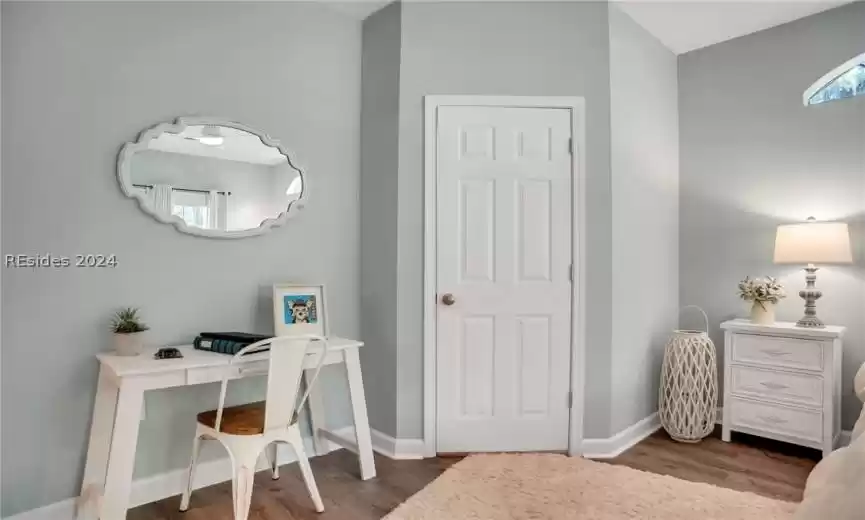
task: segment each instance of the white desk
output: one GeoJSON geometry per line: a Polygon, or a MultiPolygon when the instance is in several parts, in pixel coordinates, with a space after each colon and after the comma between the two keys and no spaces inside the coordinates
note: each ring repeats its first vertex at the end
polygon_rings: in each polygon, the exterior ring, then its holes
{"type": "MultiPolygon", "coordinates": [[[[153,358],[156,348],[148,349],[139,356],[122,357],[111,354],[99,354],[100,369],[81,495],[81,510],[98,511],[99,520],[124,520],[128,509],[144,391],[215,382],[220,382],[229,368],[231,356],[194,349],[190,346],[181,346],[183,358],[159,360],[153,358]]],[[[345,363],[356,435],[356,446],[324,429],[324,402],[320,387],[316,385],[308,400],[315,448],[319,455],[327,450],[326,439],[358,454],[362,480],[370,479],[376,476],[359,356],[360,341],[331,337],[325,364],[345,363]]],[[[246,356],[231,366],[230,379],[267,374],[269,351],[246,356]]],[[[307,368],[316,368],[321,350],[310,349],[307,358],[307,368]]],[[[305,377],[311,377],[310,372],[305,372],[305,377]]]]}

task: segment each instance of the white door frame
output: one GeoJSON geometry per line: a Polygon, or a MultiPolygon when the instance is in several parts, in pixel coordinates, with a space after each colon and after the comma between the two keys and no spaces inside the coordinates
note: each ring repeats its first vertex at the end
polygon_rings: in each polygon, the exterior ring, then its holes
{"type": "Polygon", "coordinates": [[[586,264],[585,231],[585,99],[580,97],[515,96],[450,95],[426,95],[424,100],[424,238],[423,337],[423,431],[424,457],[436,456],[437,396],[436,362],[437,356],[436,320],[437,298],[436,276],[437,258],[436,188],[437,111],[440,106],[478,106],[570,109],[571,113],[573,147],[572,160],[572,261],[574,265],[571,318],[571,363],[570,388],[573,398],[570,411],[568,453],[573,456],[581,454],[583,437],[585,344],[585,270],[586,264]]]}

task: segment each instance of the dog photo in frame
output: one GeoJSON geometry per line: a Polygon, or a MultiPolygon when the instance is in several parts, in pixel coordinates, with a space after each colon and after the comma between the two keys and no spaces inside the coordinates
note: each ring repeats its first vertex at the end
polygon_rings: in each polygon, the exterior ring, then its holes
{"type": "Polygon", "coordinates": [[[325,289],[323,284],[304,284],[282,283],[273,285],[274,325],[274,334],[278,336],[313,334],[328,337],[327,316],[325,301],[325,289]]]}

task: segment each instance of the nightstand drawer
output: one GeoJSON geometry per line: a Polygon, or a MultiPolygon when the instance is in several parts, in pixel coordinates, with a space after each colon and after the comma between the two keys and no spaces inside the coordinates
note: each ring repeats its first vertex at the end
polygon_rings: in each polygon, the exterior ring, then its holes
{"type": "Polygon", "coordinates": [[[823,407],[823,377],[812,375],[788,373],[746,366],[732,365],[731,369],[732,391],[735,394],[816,407],[823,407]]]}
{"type": "Polygon", "coordinates": [[[740,363],[821,371],[823,367],[823,351],[821,342],[814,340],[745,334],[733,334],[732,339],[732,361],[740,363]]]}
{"type": "Polygon", "coordinates": [[[726,406],[731,406],[730,415],[733,428],[742,427],[804,440],[818,442],[823,440],[823,424],[821,412],[792,408],[740,399],[733,397],[726,406]]]}

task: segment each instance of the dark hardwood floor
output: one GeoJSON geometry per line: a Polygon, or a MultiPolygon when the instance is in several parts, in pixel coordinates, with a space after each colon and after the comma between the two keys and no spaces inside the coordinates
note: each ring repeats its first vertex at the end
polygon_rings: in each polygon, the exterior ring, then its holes
{"type": "MultiPolygon", "coordinates": [[[[271,480],[269,471],[257,472],[249,520],[378,520],[425,486],[460,459],[454,458],[396,461],[376,454],[377,478],[366,481],[360,481],[356,456],[344,449],[309,460],[311,464],[325,507],[325,512],[320,514],[315,512],[296,464],[280,467],[280,480],[271,480]]],[[[178,512],[179,496],[142,506],[129,511],[126,520],[233,520],[230,481],[193,492],[189,510],[184,513],[178,512]]]]}
{"type": "MultiPolygon", "coordinates": [[[[250,520],[367,520],[380,519],[458,461],[459,457],[441,458],[410,461],[396,461],[376,455],[378,478],[365,482],[358,479],[357,461],[354,455],[343,450],[310,460],[325,504],[325,513],[319,514],[314,511],[296,465],[282,466],[280,480],[272,481],[268,472],[257,473],[250,520]]],[[[745,435],[735,435],[733,444],[723,443],[716,435],[698,444],[681,444],[673,441],[661,430],[618,457],[605,462],[693,481],[697,481],[790,501],[800,501],[807,476],[820,457],[819,452],[745,435]]],[[[223,483],[193,492],[189,512],[178,513],[179,497],[174,497],[133,509],[129,512],[128,520],[232,520],[231,483],[223,483]]]]}
{"type": "Polygon", "coordinates": [[[685,480],[707,483],[721,487],[759,494],[767,497],[796,502],[801,500],[807,477],[822,455],[819,451],[747,435],[734,433],[731,444],[720,441],[720,426],[712,436],[696,444],[686,444],[673,441],[662,429],[616,458],[605,462],[622,465],[654,473],[673,476],[685,480]]]}

